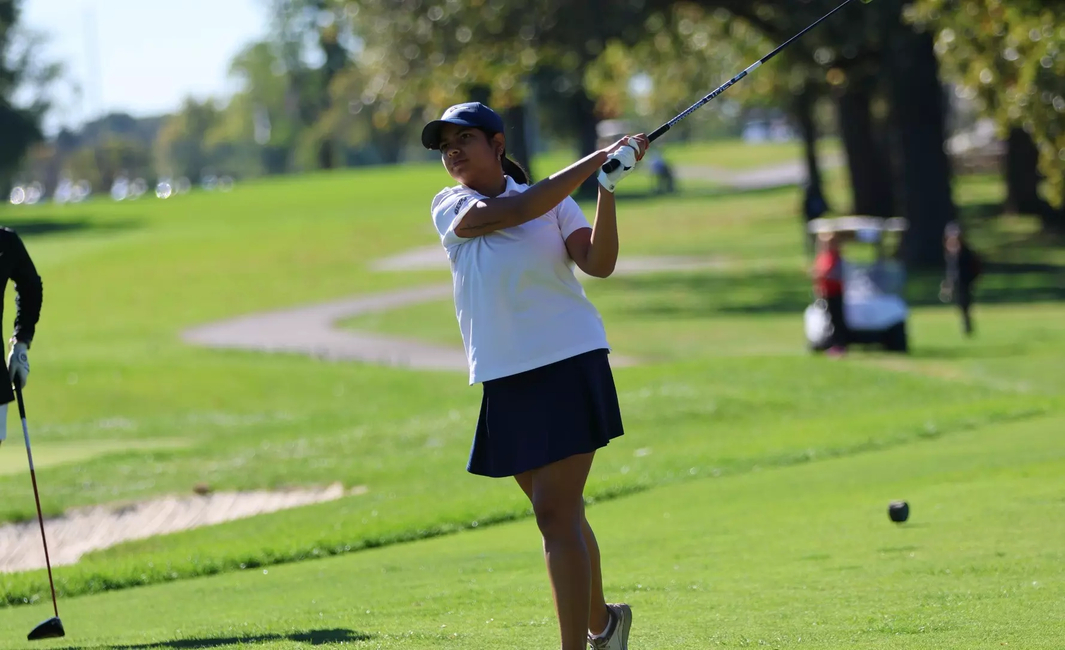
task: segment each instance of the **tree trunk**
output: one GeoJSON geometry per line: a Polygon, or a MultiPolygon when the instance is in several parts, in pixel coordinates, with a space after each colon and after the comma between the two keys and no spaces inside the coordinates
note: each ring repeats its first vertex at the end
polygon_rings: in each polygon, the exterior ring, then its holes
{"type": "Polygon", "coordinates": [[[894,216],[895,207],[889,165],[884,151],[877,141],[874,132],[874,124],[870,106],[871,98],[869,89],[853,86],[843,92],[836,100],[840,127],[846,153],[853,195],[852,212],[857,215],[887,217],[894,216]]]}
{"type": "Polygon", "coordinates": [[[1007,189],[1006,212],[1013,214],[1035,214],[1045,218],[1055,211],[1040,195],[1038,187],[1042,176],[1038,170],[1039,152],[1030,135],[1022,128],[1014,126],[1009,133],[1004,173],[1007,189]]]}
{"type": "Polygon", "coordinates": [[[332,140],[327,137],[319,143],[317,155],[319,169],[326,170],[333,169],[335,165],[334,162],[334,148],[332,140]]]}
{"type": "Polygon", "coordinates": [[[265,145],[260,149],[259,159],[264,171],[268,175],[278,175],[287,173],[289,165],[290,152],[287,147],[280,145],[265,145]]]}
{"type": "Polygon", "coordinates": [[[1060,205],[1055,208],[1051,208],[1048,213],[1048,216],[1043,219],[1043,227],[1044,231],[1061,234],[1065,234],[1065,197],[1063,197],[1060,205]]]}
{"type": "Polygon", "coordinates": [[[524,168],[532,179],[531,161],[526,123],[526,113],[525,106],[519,104],[505,110],[503,116],[506,131],[505,135],[507,144],[506,148],[508,156],[524,168]]]}
{"type": "Polygon", "coordinates": [[[383,164],[390,165],[398,163],[400,160],[404,143],[403,142],[401,132],[395,130],[389,129],[378,134],[378,135],[372,139],[383,164]]]}
{"type": "Polygon", "coordinates": [[[480,83],[470,85],[466,89],[467,102],[478,102],[486,105],[490,105],[490,99],[492,90],[490,86],[480,83]]]}
{"type": "Polygon", "coordinates": [[[801,93],[795,96],[794,110],[804,144],[805,161],[807,169],[807,180],[804,188],[801,213],[803,217],[803,239],[807,254],[812,254],[815,249],[815,236],[809,232],[807,225],[812,220],[820,217],[831,210],[823,191],[823,182],[816,149],[818,135],[814,115],[817,93],[809,84],[801,93]]]}
{"type": "MultiPolygon", "coordinates": [[[[598,149],[597,118],[594,111],[595,104],[583,88],[579,88],[572,96],[570,103],[573,124],[576,129],[579,149],[578,158],[582,158],[592,153],[598,149]]],[[[581,186],[578,191],[578,197],[584,199],[593,199],[598,196],[598,189],[599,185],[596,174],[592,174],[581,186]]]]}
{"type": "MultiPolygon", "coordinates": [[[[814,115],[814,111],[817,95],[813,88],[807,86],[802,93],[797,95],[794,108],[804,145],[805,161],[807,169],[807,182],[806,193],[807,197],[818,197],[823,203],[823,210],[828,211],[829,207],[823,193],[823,181],[816,149],[818,135],[814,115]]],[[[806,220],[819,216],[804,209],[806,220]]]]}
{"type": "Polygon", "coordinates": [[[902,256],[906,263],[915,266],[939,266],[943,264],[942,238],[945,226],[956,218],[956,208],[952,196],[950,164],[944,145],[946,136],[944,91],[939,78],[939,67],[932,36],[926,33],[917,33],[899,22],[897,13],[889,28],[891,32],[885,59],[892,92],[892,109],[902,164],[902,207],[910,225],[902,241],[902,256]]]}

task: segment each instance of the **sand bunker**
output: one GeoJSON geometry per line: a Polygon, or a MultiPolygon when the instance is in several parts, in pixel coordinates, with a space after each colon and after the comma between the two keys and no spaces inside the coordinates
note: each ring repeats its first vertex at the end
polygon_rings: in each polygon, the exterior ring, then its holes
{"type": "MultiPolygon", "coordinates": [[[[44,520],[52,566],[73,565],[86,553],[110,547],[122,542],[182,531],[292,508],[335,500],[347,495],[365,493],[367,489],[361,486],[346,491],[340,483],[317,489],[298,489],[274,492],[264,491],[165,497],[123,506],[95,506],[71,510],[62,517],[44,520]]],[[[0,526],[0,573],[32,570],[46,567],[38,521],[34,519],[27,522],[0,526]]]]}

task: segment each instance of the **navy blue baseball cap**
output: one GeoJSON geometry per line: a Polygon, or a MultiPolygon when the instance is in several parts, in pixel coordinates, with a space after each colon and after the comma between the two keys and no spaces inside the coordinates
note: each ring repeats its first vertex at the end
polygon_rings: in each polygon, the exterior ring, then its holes
{"type": "Polygon", "coordinates": [[[504,132],[504,126],[502,118],[494,111],[480,102],[468,102],[449,107],[443,114],[440,119],[429,122],[423,129],[421,138],[423,146],[429,149],[438,149],[442,128],[447,124],[478,128],[482,129],[490,135],[504,132]]]}

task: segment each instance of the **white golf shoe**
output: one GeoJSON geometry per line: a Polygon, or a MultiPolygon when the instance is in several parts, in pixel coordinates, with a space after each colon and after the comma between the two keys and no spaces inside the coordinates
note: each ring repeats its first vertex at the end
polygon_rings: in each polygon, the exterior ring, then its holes
{"type": "Polygon", "coordinates": [[[611,621],[602,636],[597,637],[589,635],[589,642],[591,650],[628,650],[628,640],[632,619],[631,608],[625,604],[608,604],[607,607],[610,613],[611,621]]]}

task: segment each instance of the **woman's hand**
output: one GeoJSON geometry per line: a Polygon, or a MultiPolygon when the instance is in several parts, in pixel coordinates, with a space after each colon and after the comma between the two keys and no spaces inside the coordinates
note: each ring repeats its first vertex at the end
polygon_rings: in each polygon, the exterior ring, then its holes
{"type": "Polygon", "coordinates": [[[600,185],[608,192],[613,193],[619,182],[633,171],[646,152],[650,142],[643,133],[636,136],[626,136],[611,146],[599,151],[607,153],[608,162],[615,161],[620,164],[608,172],[600,170],[597,176],[600,185]]]}
{"type": "Polygon", "coordinates": [[[602,150],[609,156],[620,149],[623,146],[627,144],[633,148],[636,152],[636,157],[637,161],[641,160],[650,146],[650,142],[646,135],[642,133],[634,136],[625,136],[613,144],[602,150]]]}

